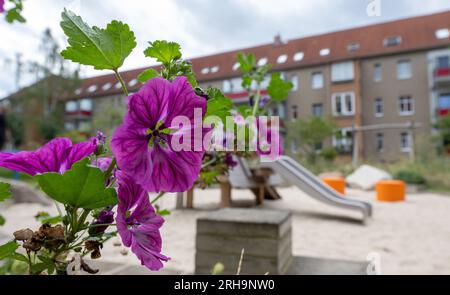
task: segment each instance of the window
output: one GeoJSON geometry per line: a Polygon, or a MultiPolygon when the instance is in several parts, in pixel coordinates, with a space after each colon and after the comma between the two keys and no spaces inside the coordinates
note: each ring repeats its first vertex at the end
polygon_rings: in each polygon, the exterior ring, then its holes
{"type": "Polygon", "coordinates": [[[355,97],[353,92],[346,92],[344,93],[334,93],[332,96],[332,100],[333,112],[334,116],[345,116],[354,115],[355,111],[355,97]]]}
{"type": "Polygon", "coordinates": [[[298,90],[299,82],[298,75],[292,75],[291,77],[291,81],[293,85],[292,91],[296,91],[298,90]]]}
{"type": "Polygon", "coordinates": [[[311,74],[311,87],[314,89],[319,89],[323,88],[324,84],[323,72],[315,72],[311,74]]]}
{"type": "Polygon", "coordinates": [[[229,93],[232,92],[232,85],[230,81],[228,80],[224,80],[223,83],[222,91],[225,93],[229,93]]]}
{"type": "Polygon", "coordinates": [[[380,82],[382,79],[382,69],[381,64],[378,63],[374,65],[374,81],[376,82],[380,82]]]}
{"type": "Polygon", "coordinates": [[[397,62],[397,79],[402,80],[411,78],[412,75],[411,70],[411,64],[410,60],[401,60],[397,62]]]}
{"type": "Polygon", "coordinates": [[[295,105],[293,105],[292,108],[292,119],[294,120],[298,118],[297,106],[295,105]]]}
{"type": "Polygon", "coordinates": [[[317,103],[312,105],[312,115],[316,117],[321,117],[323,114],[323,104],[319,103],[317,103]]]}
{"type": "Polygon", "coordinates": [[[441,56],[437,58],[437,68],[440,69],[445,68],[449,68],[450,66],[450,60],[449,56],[441,56]]]}
{"type": "Polygon", "coordinates": [[[242,87],[242,79],[240,78],[234,78],[230,80],[231,84],[231,91],[234,92],[241,92],[245,90],[242,87]]]}
{"type": "Polygon", "coordinates": [[[350,43],[349,45],[348,43],[347,49],[349,52],[353,52],[359,50],[360,46],[360,44],[358,43],[350,43]]]}
{"type": "Polygon", "coordinates": [[[135,86],[138,82],[138,80],[136,79],[132,79],[128,84],[129,87],[131,87],[135,86]]]}
{"type": "Polygon", "coordinates": [[[233,66],[232,69],[235,71],[239,69],[240,65],[237,61],[233,66]]]}
{"type": "Polygon", "coordinates": [[[90,99],[82,99],[80,102],[80,109],[83,111],[92,111],[93,106],[92,104],[92,100],[90,99]]]}
{"type": "Polygon", "coordinates": [[[304,53],[302,52],[298,52],[294,54],[293,60],[296,62],[301,61],[304,57],[304,53]]]}
{"type": "Polygon", "coordinates": [[[378,152],[382,152],[384,149],[384,134],[382,133],[377,133],[376,136],[376,147],[378,152]]]}
{"type": "Polygon", "coordinates": [[[330,49],[328,48],[323,48],[325,49],[321,49],[319,53],[321,57],[322,56],[326,56],[330,54],[330,49]]]}
{"type": "Polygon", "coordinates": [[[263,65],[267,64],[268,60],[266,57],[262,57],[264,58],[259,59],[257,63],[258,66],[265,66],[263,65]]]}
{"type": "Polygon", "coordinates": [[[331,70],[332,82],[336,82],[349,81],[354,79],[354,69],[352,60],[347,62],[344,62],[332,64],[331,70]]]}
{"type": "Polygon", "coordinates": [[[96,86],[98,85],[92,85],[88,87],[87,90],[87,91],[91,93],[96,91],[98,87],[96,86]]]}
{"type": "Polygon", "coordinates": [[[447,28],[444,28],[436,30],[435,35],[436,38],[439,39],[445,39],[450,37],[450,30],[447,28]]]}
{"type": "Polygon", "coordinates": [[[402,132],[400,137],[400,141],[401,151],[406,152],[412,151],[411,150],[411,136],[409,132],[402,132]]]}
{"type": "Polygon", "coordinates": [[[74,112],[78,109],[78,105],[76,101],[70,101],[65,104],[65,108],[66,112],[74,112]]]}
{"type": "Polygon", "coordinates": [[[74,93],[76,94],[74,95],[80,95],[82,93],[82,89],[81,88],[77,88],[79,89],[76,89],[74,93]]]}
{"type": "Polygon", "coordinates": [[[413,100],[411,96],[401,96],[399,99],[399,113],[401,116],[405,116],[414,114],[414,104],[413,100]]]}
{"type": "Polygon", "coordinates": [[[112,83],[108,82],[106,83],[102,86],[103,91],[104,90],[105,91],[111,88],[112,87],[112,83]]]}
{"type": "Polygon", "coordinates": [[[211,70],[207,67],[206,67],[202,69],[201,72],[203,74],[208,74],[210,71],[211,70]]]}
{"type": "Polygon", "coordinates": [[[122,88],[122,86],[120,82],[117,82],[115,86],[116,89],[118,89],[122,88]]]}
{"type": "Polygon", "coordinates": [[[277,59],[277,63],[281,64],[286,62],[288,57],[286,54],[282,54],[284,55],[280,55],[277,59]]]}
{"type": "Polygon", "coordinates": [[[375,99],[374,106],[375,110],[374,113],[375,117],[383,117],[384,113],[384,107],[382,98],[379,97],[375,99]]]}
{"type": "Polygon", "coordinates": [[[444,93],[439,95],[439,100],[438,105],[440,109],[450,109],[450,93],[444,93]]]}
{"type": "Polygon", "coordinates": [[[211,73],[217,73],[219,70],[219,66],[214,66],[210,69],[211,71],[211,73]]]}
{"type": "Polygon", "coordinates": [[[402,40],[403,39],[399,36],[392,36],[384,39],[383,43],[385,47],[397,46],[397,45],[401,44],[402,40]]]}
{"type": "Polygon", "coordinates": [[[67,131],[74,130],[76,127],[74,123],[72,122],[65,122],[64,124],[66,132],[67,131]]]}
{"type": "Polygon", "coordinates": [[[352,151],[353,142],[351,130],[345,128],[343,129],[342,129],[334,135],[332,139],[332,143],[333,147],[335,147],[338,152],[343,153],[348,153],[352,151]]]}

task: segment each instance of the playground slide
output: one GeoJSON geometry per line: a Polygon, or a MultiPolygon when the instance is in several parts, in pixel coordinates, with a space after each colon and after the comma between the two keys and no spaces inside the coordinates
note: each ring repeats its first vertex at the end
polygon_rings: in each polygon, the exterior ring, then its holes
{"type": "Polygon", "coordinates": [[[273,162],[262,163],[260,166],[269,167],[284,177],[290,182],[295,185],[304,192],[313,198],[326,204],[346,209],[356,210],[361,212],[364,220],[372,215],[372,205],[366,202],[349,199],[343,197],[327,185],[322,182],[322,180],[317,177],[293,159],[287,156],[282,156],[281,158],[273,162]]]}

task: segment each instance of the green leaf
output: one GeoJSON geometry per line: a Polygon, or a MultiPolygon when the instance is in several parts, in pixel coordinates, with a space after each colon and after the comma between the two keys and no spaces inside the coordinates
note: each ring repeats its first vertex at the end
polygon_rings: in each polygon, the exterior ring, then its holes
{"type": "Polygon", "coordinates": [[[249,54],[239,53],[237,57],[239,64],[239,68],[242,72],[247,73],[251,72],[252,71],[256,68],[255,60],[255,56],[253,54],[249,54]]]}
{"type": "Polygon", "coordinates": [[[222,122],[226,122],[226,117],[231,115],[231,110],[233,105],[231,100],[223,95],[219,89],[215,88],[208,88],[207,92],[209,99],[207,102],[207,108],[206,112],[205,117],[212,116],[216,116],[220,118],[222,122]]]}
{"type": "Polygon", "coordinates": [[[245,118],[246,118],[252,114],[252,108],[248,105],[239,105],[241,106],[237,106],[237,110],[239,114],[240,114],[245,118]]]}
{"type": "Polygon", "coordinates": [[[0,202],[4,201],[12,196],[10,189],[11,185],[7,183],[0,182],[0,202]]]}
{"type": "Polygon", "coordinates": [[[153,42],[149,42],[149,46],[144,52],[144,56],[154,58],[158,61],[166,65],[181,58],[182,54],[181,53],[181,48],[179,44],[175,42],[170,42],[163,40],[157,40],[153,42]]]}
{"type": "Polygon", "coordinates": [[[280,102],[284,100],[288,97],[289,93],[293,87],[293,83],[291,82],[287,82],[282,79],[280,73],[273,73],[268,87],[267,89],[269,96],[270,94],[271,99],[277,102],[280,102]]]}
{"type": "Polygon", "coordinates": [[[19,246],[16,241],[11,241],[7,243],[0,246],[0,260],[4,259],[11,256],[11,255],[15,253],[15,252],[19,246]]]}
{"type": "Polygon", "coordinates": [[[62,222],[62,217],[58,215],[59,216],[51,216],[46,212],[39,212],[35,217],[37,221],[39,221],[43,224],[47,223],[52,224],[56,224],[62,222]]]}
{"type": "Polygon", "coordinates": [[[158,209],[157,212],[158,215],[162,216],[166,216],[171,214],[172,213],[168,210],[167,209],[161,210],[158,209]]]}
{"type": "Polygon", "coordinates": [[[159,72],[152,68],[149,68],[140,73],[137,78],[141,83],[144,83],[149,80],[155,77],[159,76],[159,72]]]}
{"type": "Polygon", "coordinates": [[[4,225],[6,221],[4,217],[1,215],[0,216],[0,226],[3,226],[4,225]]]}
{"type": "Polygon", "coordinates": [[[65,10],[62,14],[62,20],[60,24],[68,39],[69,46],[60,53],[66,59],[85,65],[94,66],[95,69],[101,70],[105,69],[116,70],[123,65],[125,59],[132,51],[136,47],[136,43],[134,34],[130,29],[128,25],[118,21],[113,21],[107,25],[106,29],[102,29],[95,26],[91,28],[88,24],[84,22],[80,16],[75,15],[72,11],[65,10]]]}
{"type": "Polygon", "coordinates": [[[28,262],[28,258],[24,255],[19,253],[13,253],[9,256],[8,256],[9,258],[20,261],[24,262],[28,262]]]}
{"type": "Polygon", "coordinates": [[[117,196],[114,188],[104,188],[104,174],[99,168],[95,167],[89,166],[89,158],[86,158],[74,164],[71,169],[62,174],[54,173],[47,173],[36,176],[42,189],[48,196],[61,203],[72,206],[75,208],[94,209],[104,207],[111,205],[117,204],[117,196]]]}

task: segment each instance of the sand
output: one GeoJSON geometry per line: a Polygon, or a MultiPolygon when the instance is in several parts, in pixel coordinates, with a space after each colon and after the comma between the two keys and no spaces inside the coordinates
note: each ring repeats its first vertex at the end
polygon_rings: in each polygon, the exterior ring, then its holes
{"type": "MultiPolygon", "coordinates": [[[[374,205],[374,216],[364,225],[357,221],[360,217],[358,213],[327,206],[310,198],[295,187],[287,187],[279,190],[284,199],[277,201],[266,201],[261,207],[292,211],[293,217],[293,251],[294,255],[364,261],[370,253],[377,253],[381,258],[381,274],[450,274],[450,196],[431,193],[409,194],[405,202],[395,203],[382,203],[375,201],[374,192],[364,192],[356,190],[348,190],[348,197],[368,201],[374,205]]],[[[204,191],[197,190],[195,194],[195,209],[173,210],[162,229],[164,253],[172,258],[165,268],[182,273],[192,273],[194,269],[196,219],[219,207],[219,189],[209,189],[204,191]]],[[[29,227],[37,227],[38,223],[31,217],[39,211],[45,211],[55,214],[57,209],[34,204],[7,204],[0,206],[0,213],[8,220],[4,227],[0,227],[0,240],[4,241],[14,230],[29,227]]],[[[116,238],[104,247],[102,260],[136,265],[140,264],[131,252],[124,256],[125,248],[113,245],[120,240],[116,238]]],[[[248,190],[233,190],[233,197],[237,205],[252,205],[254,200],[248,190]]],[[[167,195],[160,202],[161,208],[173,209],[175,205],[174,195],[167,195]]]]}

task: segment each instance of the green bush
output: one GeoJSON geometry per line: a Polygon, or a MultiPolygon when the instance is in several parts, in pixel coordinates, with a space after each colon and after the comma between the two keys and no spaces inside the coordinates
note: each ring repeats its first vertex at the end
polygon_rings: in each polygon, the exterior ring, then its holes
{"type": "Polygon", "coordinates": [[[338,155],[338,151],[335,148],[331,147],[327,147],[329,148],[323,148],[320,152],[320,156],[327,161],[331,162],[335,160],[335,159],[338,155]]]}
{"type": "Polygon", "coordinates": [[[395,179],[401,180],[409,184],[425,184],[425,178],[419,173],[415,171],[407,170],[399,170],[394,176],[395,179]]]}

